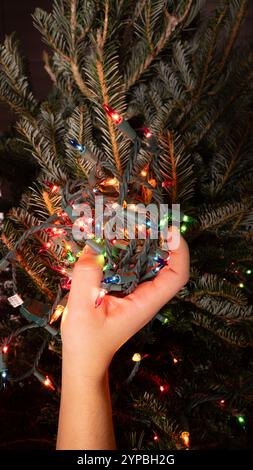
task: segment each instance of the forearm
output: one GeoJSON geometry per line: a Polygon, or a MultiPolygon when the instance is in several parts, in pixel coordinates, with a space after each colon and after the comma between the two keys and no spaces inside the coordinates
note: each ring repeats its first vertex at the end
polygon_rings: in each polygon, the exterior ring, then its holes
{"type": "Polygon", "coordinates": [[[103,379],[99,379],[85,376],[85,368],[73,362],[69,357],[65,357],[63,351],[62,370],[62,384],[57,443],[57,450],[110,450],[116,448],[113,428],[111,404],[108,379],[108,373],[106,373],[103,379]]]}

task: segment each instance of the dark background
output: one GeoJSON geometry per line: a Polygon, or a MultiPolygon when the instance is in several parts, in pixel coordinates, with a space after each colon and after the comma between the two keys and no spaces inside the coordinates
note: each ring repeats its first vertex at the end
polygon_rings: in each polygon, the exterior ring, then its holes
{"type": "MultiPolygon", "coordinates": [[[[44,98],[47,94],[50,87],[50,79],[43,67],[42,56],[42,52],[45,47],[41,40],[40,34],[33,25],[31,15],[37,6],[50,12],[53,0],[0,0],[0,43],[4,40],[5,35],[10,33],[16,31],[17,35],[21,42],[23,54],[27,57],[30,65],[30,71],[32,82],[34,88],[35,96],[40,99],[44,98]]],[[[14,120],[14,116],[10,113],[9,109],[0,102],[0,133],[9,130],[10,125],[14,120]]],[[[241,41],[245,41],[252,40],[253,8],[253,1],[249,0],[250,8],[249,14],[242,31],[241,37],[241,41]]],[[[205,13],[208,14],[217,2],[217,0],[207,0],[206,11],[205,13]]]]}

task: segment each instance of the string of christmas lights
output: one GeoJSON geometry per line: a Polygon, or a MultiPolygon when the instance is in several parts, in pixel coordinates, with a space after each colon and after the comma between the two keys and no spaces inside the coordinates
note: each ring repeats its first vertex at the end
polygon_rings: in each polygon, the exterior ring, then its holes
{"type": "MultiPolygon", "coordinates": [[[[47,235],[47,239],[39,249],[37,254],[42,257],[45,265],[60,277],[57,295],[53,306],[39,302],[35,302],[28,298],[23,300],[16,290],[8,300],[13,307],[19,309],[20,313],[29,323],[28,328],[32,323],[37,327],[45,329],[56,341],[60,341],[59,329],[54,326],[61,317],[67,302],[73,268],[80,255],[85,244],[89,245],[97,254],[103,255],[105,260],[100,292],[94,306],[98,309],[106,295],[119,292],[128,293],[140,282],[151,279],[169,262],[168,254],[159,248],[159,241],[145,243],[145,238],[132,241],[126,229],[122,230],[122,239],[107,240],[104,236],[109,218],[105,218],[104,223],[96,222],[96,230],[102,232],[99,238],[92,233],[95,224],[94,195],[104,195],[104,208],[107,203],[114,201],[115,207],[121,207],[125,218],[130,216],[135,231],[140,229],[147,238],[154,224],[151,219],[147,218],[144,224],[136,225],[137,202],[131,195],[129,199],[127,188],[131,186],[130,175],[133,163],[130,159],[122,180],[121,175],[104,162],[99,161],[88,146],[79,142],[73,137],[66,143],[76,150],[79,156],[94,164],[97,169],[106,169],[106,175],[96,181],[94,186],[85,185],[82,181],[69,182],[63,187],[56,182],[44,181],[45,187],[53,195],[58,195],[61,207],[45,221],[39,225],[26,230],[14,246],[13,250],[6,255],[0,262],[0,269],[5,269],[7,264],[14,261],[16,252],[33,234],[43,232],[47,235]],[[92,216],[85,217],[84,213],[75,210],[81,204],[88,204],[92,209],[92,216]]],[[[103,108],[107,116],[128,139],[132,141],[136,157],[142,145],[155,155],[159,155],[159,149],[155,136],[147,127],[142,128],[143,141],[124,118],[107,104],[103,104],[103,108]]],[[[147,166],[140,171],[140,179],[136,179],[140,187],[144,185],[157,202],[161,200],[160,194],[155,186],[146,179],[151,167],[147,166]]],[[[38,359],[33,367],[24,375],[28,376],[32,374],[49,389],[54,389],[50,378],[37,370],[38,359]]],[[[181,215],[182,222],[181,232],[185,232],[192,220],[189,216],[181,215]]],[[[3,380],[8,381],[8,371],[6,363],[2,358],[1,372],[3,380]]],[[[159,231],[164,225],[172,222],[170,213],[158,227],[159,231]]],[[[136,361],[134,370],[129,380],[133,378],[139,369],[140,361],[136,361]]],[[[8,339],[2,349],[2,356],[12,339],[8,339]]]]}

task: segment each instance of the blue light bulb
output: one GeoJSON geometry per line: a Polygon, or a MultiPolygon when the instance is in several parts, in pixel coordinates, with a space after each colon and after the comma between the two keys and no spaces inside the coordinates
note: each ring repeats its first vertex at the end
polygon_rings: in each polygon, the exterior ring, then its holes
{"type": "Polygon", "coordinates": [[[159,265],[165,266],[163,265],[167,264],[166,260],[165,260],[157,255],[155,255],[153,259],[158,262],[161,264],[159,265]]]}
{"type": "Polygon", "coordinates": [[[69,139],[69,143],[81,153],[84,153],[86,151],[86,147],[77,142],[75,139],[69,139]]]}
{"type": "Polygon", "coordinates": [[[107,284],[113,284],[111,283],[119,284],[121,281],[121,276],[120,276],[117,274],[111,277],[108,277],[103,279],[103,282],[107,284]]]}

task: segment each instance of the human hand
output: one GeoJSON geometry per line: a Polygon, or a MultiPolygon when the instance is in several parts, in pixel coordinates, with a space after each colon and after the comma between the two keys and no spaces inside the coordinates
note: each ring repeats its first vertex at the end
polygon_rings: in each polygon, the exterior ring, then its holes
{"type": "MultiPolygon", "coordinates": [[[[95,309],[95,302],[99,293],[102,274],[103,257],[95,254],[87,245],[74,268],[71,287],[67,305],[63,314],[61,325],[61,331],[63,346],[63,356],[73,364],[77,364],[78,368],[86,377],[102,378],[107,370],[114,354],[125,342],[150,321],[153,317],[183,286],[189,279],[189,253],[187,245],[184,239],[180,236],[180,243],[178,249],[171,251],[169,264],[162,269],[153,280],[138,285],[134,292],[123,298],[107,295],[99,307],[95,309]]],[[[169,249],[172,234],[170,231],[168,241],[169,249]]]]}

